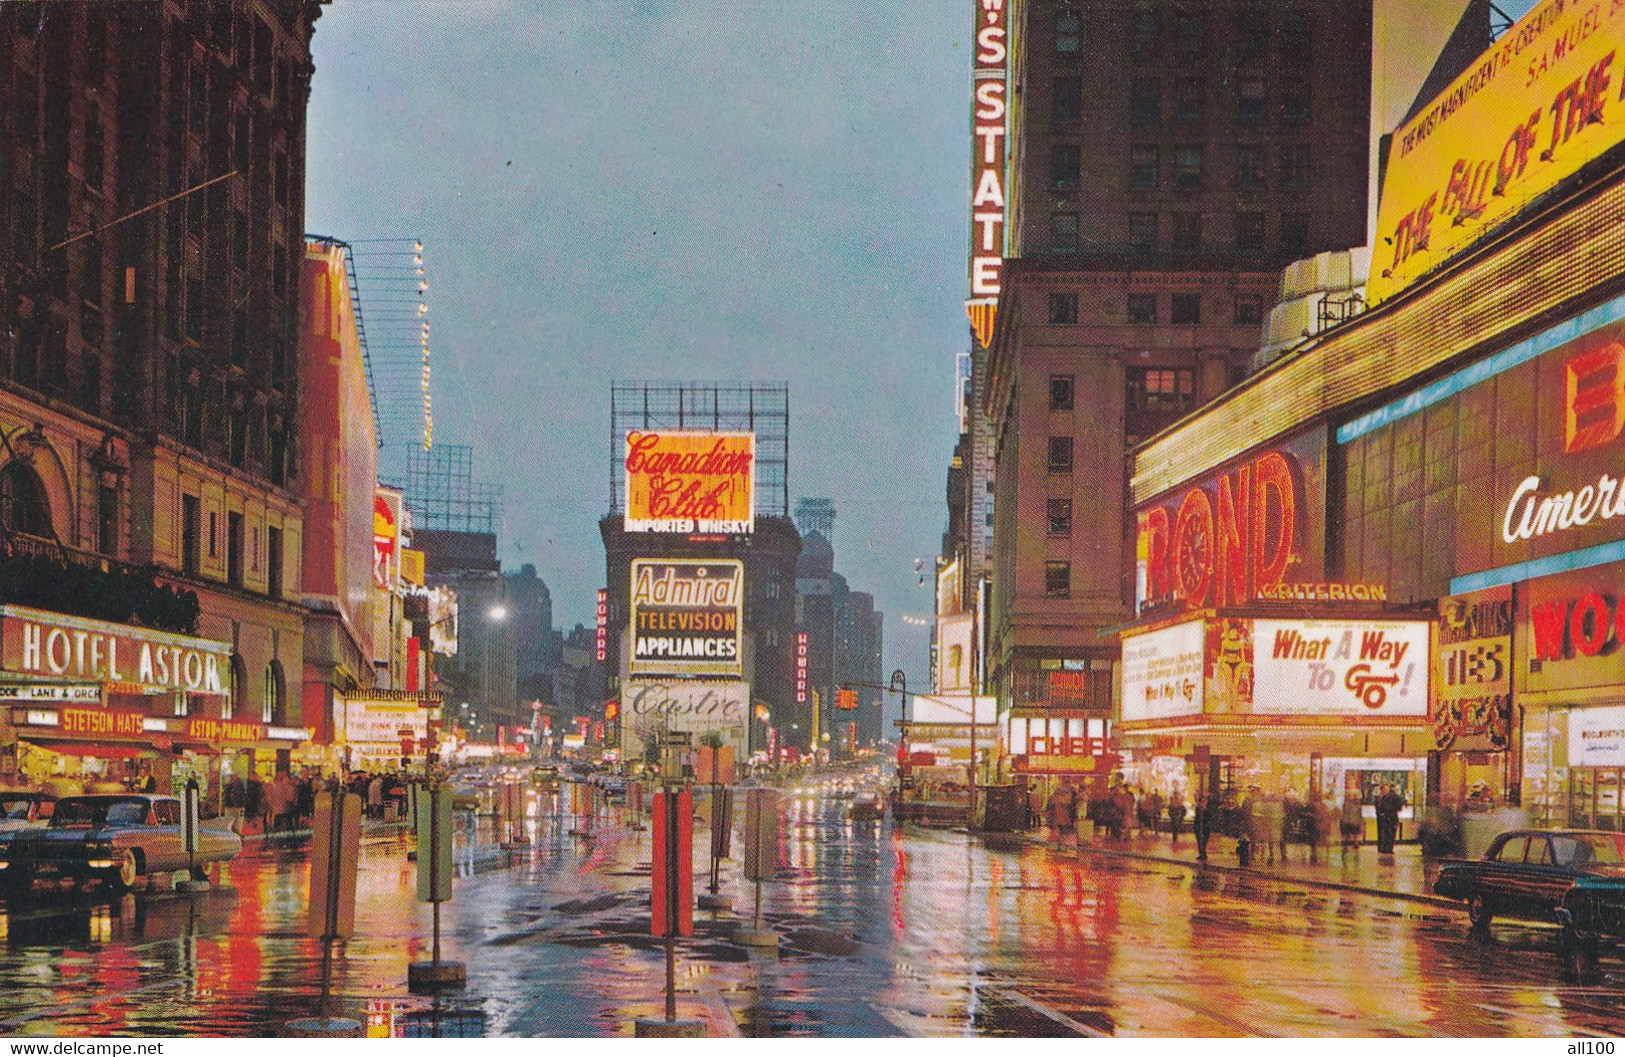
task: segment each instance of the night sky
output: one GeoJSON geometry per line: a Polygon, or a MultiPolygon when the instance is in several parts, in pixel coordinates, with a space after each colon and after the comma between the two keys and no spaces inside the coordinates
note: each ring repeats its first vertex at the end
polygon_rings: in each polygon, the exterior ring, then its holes
{"type": "Polygon", "coordinates": [[[609,391],[611,380],[786,381],[790,388],[790,498],[825,495],[835,500],[837,568],[886,612],[886,668],[904,667],[915,686],[927,675],[927,629],[898,619],[931,613],[930,585],[918,587],[914,559],[932,561],[946,523],[945,474],[957,431],[953,405],[954,355],[969,348],[964,314],[969,148],[968,3],[880,4],[834,0],[704,3],[694,0],[583,0],[549,6],[494,0],[337,0],[317,23],[307,169],[307,229],[348,240],[421,236],[428,270],[436,441],[474,446],[475,475],[506,490],[498,544],[506,567],[532,561],[552,590],[557,624],[591,623],[604,568],[596,520],[609,509],[609,391]]]}

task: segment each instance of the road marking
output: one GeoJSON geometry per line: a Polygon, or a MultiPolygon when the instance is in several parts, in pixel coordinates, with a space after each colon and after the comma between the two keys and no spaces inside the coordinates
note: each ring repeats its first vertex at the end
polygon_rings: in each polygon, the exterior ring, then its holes
{"type": "Polygon", "coordinates": [[[714,985],[708,984],[700,988],[700,993],[713,1015],[711,1019],[727,1038],[739,1038],[743,1037],[724,997],[714,985]]]}
{"type": "Polygon", "coordinates": [[[1111,1034],[1100,1030],[1069,1017],[1041,1003],[1018,991],[1004,988],[989,987],[982,989],[994,995],[1016,1003],[1053,1021],[1085,1037],[1098,1038],[1113,1038],[1111,1034]]]}

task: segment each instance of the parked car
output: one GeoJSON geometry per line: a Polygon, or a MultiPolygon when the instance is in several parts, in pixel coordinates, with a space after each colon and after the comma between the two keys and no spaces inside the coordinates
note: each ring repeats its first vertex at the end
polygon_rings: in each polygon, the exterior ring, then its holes
{"type": "Polygon", "coordinates": [[[1625,938],[1625,834],[1601,831],[1569,830],[1513,830],[1496,836],[1482,860],[1457,860],[1444,862],[1433,888],[1438,895],[1464,901],[1472,927],[1485,930],[1496,915],[1560,925],[1559,950],[1569,968],[1582,971],[1590,966],[1601,943],[1625,938]]]}
{"type": "MultiPolygon", "coordinates": [[[[97,882],[120,894],[144,876],[186,870],[189,864],[182,837],[182,802],[177,796],[134,794],[97,794],[65,797],[57,801],[47,826],[0,834],[0,883],[9,896],[28,891],[36,880],[61,878],[97,882]]],[[[193,876],[201,879],[206,865],[232,859],[241,849],[241,838],[221,823],[207,822],[199,826],[197,852],[190,867],[193,876]]]]}
{"type": "Polygon", "coordinates": [[[0,791],[0,833],[16,830],[44,827],[49,818],[57,797],[49,793],[27,790],[13,791],[0,791]]]}

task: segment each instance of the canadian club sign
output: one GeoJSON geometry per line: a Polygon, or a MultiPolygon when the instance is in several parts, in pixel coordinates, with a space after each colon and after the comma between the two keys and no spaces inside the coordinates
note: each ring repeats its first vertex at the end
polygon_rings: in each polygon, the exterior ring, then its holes
{"type": "Polygon", "coordinates": [[[631,532],[706,533],[725,534],[750,533],[754,526],[754,433],[628,431],[625,438],[625,530],[631,532]]]}
{"type": "Polygon", "coordinates": [[[1008,24],[1007,0],[974,0],[974,38],[972,127],[973,131],[971,225],[968,314],[977,340],[984,349],[991,343],[996,310],[1002,287],[1002,271],[1007,209],[1005,161],[1007,144],[1008,24]]]}
{"type": "Polygon", "coordinates": [[[698,561],[634,559],[631,568],[630,603],[633,638],[629,672],[634,676],[741,676],[742,669],[743,563],[737,560],[698,561]]]}

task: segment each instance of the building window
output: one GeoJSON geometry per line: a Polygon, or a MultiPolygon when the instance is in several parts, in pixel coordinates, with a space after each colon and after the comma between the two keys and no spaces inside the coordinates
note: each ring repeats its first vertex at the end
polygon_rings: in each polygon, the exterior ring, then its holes
{"type": "Polygon", "coordinates": [[[84,181],[87,188],[100,191],[103,185],[105,154],[105,135],[100,123],[99,108],[93,103],[88,103],[85,114],[84,143],[84,181]]]}
{"type": "Polygon", "coordinates": [[[1239,145],[1236,149],[1236,185],[1238,189],[1261,189],[1265,187],[1265,151],[1261,145],[1239,145]]]}
{"type": "Polygon", "coordinates": [[[1235,244],[1238,249],[1251,250],[1262,249],[1265,241],[1265,215],[1260,212],[1244,212],[1236,214],[1236,233],[1235,244]]]}
{"type": "Polygon", "coordinates": [[[243,582],[245,541],[243,514],[236,512],[229,512],[227,516],[227,581],[232,586],[241,588],[243,582]]]}
{"type": "Polygon", "coordinates": [[[1205,39],[1205,20],[1203,11],[1198,7],[1175,8],[1173,32],[1174,48],[1179,57],[1189,58],[1201,55],[1204,49],[1205,39]]]}
{"type": "Polygon", "coordinates": [[[1143,438],[1169,425],[1194,407],[1195,373],[1192,369],[1152,368],[1129,370],[1126,375],[1126,422],[1128,435],[1133,438],[1143,438]]]}
{"type": "Polygon", "coordinates": [[[1269,30],[1268,15],[1268,5],[1248,3],[1238,7],[1236,11],[1234,41],[1235,55],[1237,62],[1252,62],[1263,58],[1267,51],[1269,30]]]}
{"type": "Polygon", "coordinates": [[[1160,47],[1160,27],[1158,13],[1154,0],[1135,0],[1134,6],[1130,14],[1129,33],[1130,50],[1134,58],[1144,58],[1154,55],[1160,47]]]}
{"type": "Polygon", "coordinates": [[[1177,147],[1174,152],[1174,180],[1176,188],[1184,190],[1200,189],[1202,185],[1202,147],[1177,147]]]}
{"type": "Polygon", "coordinates": [[[1177,121],[1195,123],[1203,120],[1204,100],[1204,84],[1199,78],[1182,78],[1176,83],[1175,98],[1175,116],[1177,121]]]}
{"type": "Polygon", "coordinates": [[[1254,123],[1263,121],[1266,115],[1267,105],[1267,96],[1264,79],[1260,78],[1242,78],[1237,83],[1237,120],[1241,122],[1254,123]]]}
{"type": "Polygon", "coordinates": [[[1074,12],[1060,12],[1055,19],[1055,49],[1058,54],[1076,54],[1080,51],[1081,41],[1081,16],[1074,12]]]}
{"type": "Polygon", "coordinates": [[[1301,255],[1309,244],[1310,216],[1305,213],[1284,213],[1280,220],[1280,238],[1282,249],[1290,253],[1301,255]]]}
{"type": "Polygon", "coordinates": [[[1132,123],[1139,126],[1157,126],[1161,120],[1161,85],[1159,80],[1152,78],[1138,78],[1131,81],[1130,90],[1130,115],[1132,123]]]}
{"type": "Polygon", "coordinates": [[[1077,144],[1067,143],[1051,144],[1051,157],[1050,172],[1052,188],[1056,190],[1068,190],[1075,189],[1078,183],[1080,172],[1080,152],[1077,144]]]}
{"type": "Polygon", "coordinates": [[[116,486],[103,482],[98,489],[98,551],[106,555],[116,555],[118,544],[118,492],[116,486]]]}
{"type": "Polygon", "coordinates": [[[1155,246],[1158,240],[1158,215],[1154,213],[1130,213],[1128,217],[1129,242],[1137,249],[1145,249],[1155,246]]]}
{"type": "Polygon", "coordinates": [[[1127,308],[1128,322],[1132,324],[1157,324],[1157,299],[1155,294],[1143,293],[1130,293],[1127,299],[1127,308]]]}
{"type": "Polygon", "coordinates": [[[1049,408],[1053,411],[1071,411],[1074,407],[1074,375],[1051,374],[1049,378],[1049,408]]]}
{"type": "Polygon", "coordinates": [[[1070,597],[1070,563],[1065,561],[1045,561],[1045,597],[1055,599],[1065,599],[1070,597]]]}
{"type": "Polygon", "coordinates": [[[1281,84],[1280,107],[1280,119],[1283,124],[1296,125],[1308,123],[1310,110],[1310,85],[1307,79],[1294,79],[1281,84]]]}
{"type": "Polygon", "coordinates": [[[1201,214],[1197,213],[1175,213],[1173,217],[1173,246],[1182,249],[1192,249],[1202,246],[1201,214]]]}
{"type": "Polygon", "coordinates": [[[1233,322],[1237,325],[1260,325],[1262,321],[1262,297],[1258,295],[1240,296],[1235,299],[1233,322]]]}
{"type": "Polygon", "coordinates": [[[0,470],[0,519],[7,530],[47,538],[55,537],[49,500],[42,480],[29,464],[14,460],[0,470]]]}
{"type": "Polygon", "coordinates": [[[1310,148],[1306,145],[1288,145],[1280,148],[1280,164],[1279,173],[1281,186],[1285,188],[1297,188],[1308,187],[1310,180],[1310,148]]]}
{"type": "Polygon", "coordinates": [[[273,659],[265,669],[264,686],[264,695],[262,700],[261,721],[266,724],[279,725],[283,724],[285,719],[285,682],[280,663],[273,659]]]}
{"type": "Polygon", "coordinates": [[[182,528],[181,551],[182,569],[186,574],[194,576],[199,574],[201,563],[201,525],[200,502],[197,496],[182,495],[182,528]]]}
{"type": "Polygon", "coordinates": [[[1078,303],[1078,295],[1074,292],[1052,292],[1049,296],[1049,323],[1054,324],[1073,324],[1077,323],[1078,303]]]}
{"type": "Polygon", "coordinates": [[[1048,524],[1047,535],[1054,537],[1066,537],[1071,535],[1072,513],[1072,503],[1070,498],[1048,498],[1047,503],[1047,518],[1048,524]]]}
{"type": "Polygon", "coordinates": [[[283,531],[276,527],[269,527],[267,531],[267,594],[273,598],[280,598],[282,594],[283,562],[283,531]]]}
{"type": "Polygon", "coordinates": [[[240,655],[234,652],[230,661],[230,692],[222,706],[222,719],[232,719],[238,704],[245,702],[250,688],[247,666],[240,655]]]}
{"type": "Polygon", "coordinates": [[[1170,316],[1172,324],[1198,325],[1201,321],[1201,295],[1196,293],[1176,293],[1171,296],[1170,316]]]}
{"type": "Polygon", "coordinates": [[[1052,215],[1051,224],[1052,249],[1060,251],[1069,251],[1076,248],[1078,239],[1078,216],[1074,213],[1060,213],[1052,215]]]}
{"type": "Polygon", "coordinates": [[[1051,473],[1071,473],[1073,468],[1074,439],[1070,436],[1050,436],[1048,440],[1048,453],[1047,470],[1051,473]]]}
{"type": "Polygon", "coordinates": [[[1130,148],[1130,163],[1129,184],[1132,189],[1143,190],[1153,190],[1158,186],[1159,166],[1159,149],[1154,146],[1136,146],[1130,148]]]}
{"type": "Polygon", "coordinates": [[[1051,116],[1053,125],[1058,126],[1079,121],[1082,111],[1082,79],[1077,77],[1059,77],[1053,81],[1052,109],[1051,116]]]}

